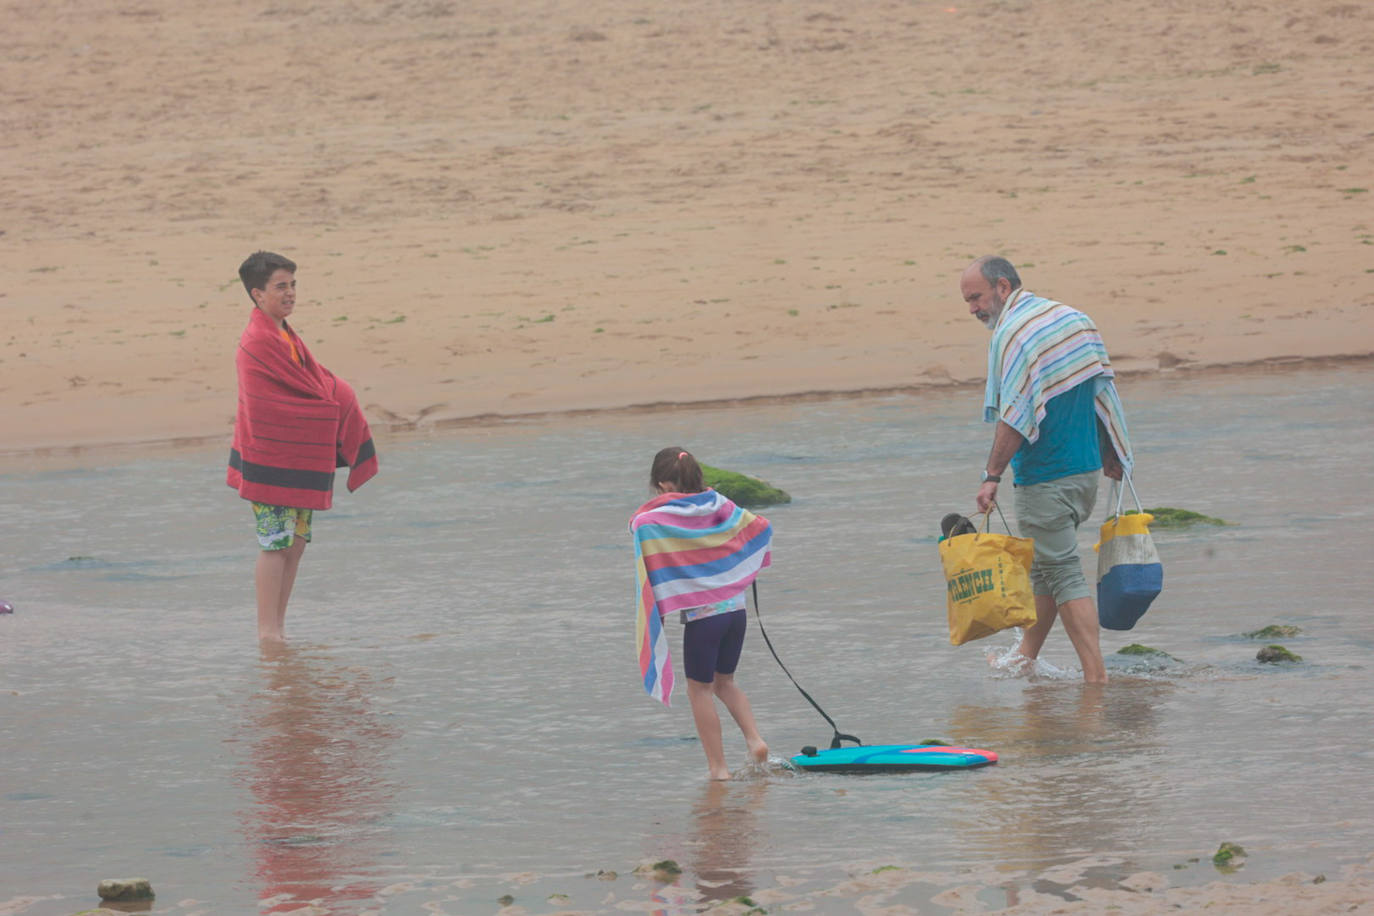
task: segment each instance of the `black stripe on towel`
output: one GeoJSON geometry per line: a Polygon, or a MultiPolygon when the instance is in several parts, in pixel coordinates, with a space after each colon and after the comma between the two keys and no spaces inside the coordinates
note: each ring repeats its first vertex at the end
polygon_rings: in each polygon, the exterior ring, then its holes
{"type": "Polygon", "coordinates": [[[295,489],[328,492],[333,490],[334,472],[317,471],[283,468],[244,461],[240,453],[235,449],[231,449],[229,466],[239,471],[245,481],[264,485],[295,489]]]}

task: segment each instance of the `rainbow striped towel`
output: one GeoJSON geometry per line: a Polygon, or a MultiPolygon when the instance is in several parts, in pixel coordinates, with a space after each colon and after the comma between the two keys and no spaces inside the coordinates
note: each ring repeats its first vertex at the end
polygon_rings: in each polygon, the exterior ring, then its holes
{"type": "Polygon", "coordinates": [[[648,694],[669,706],[674,679],[662,617],[673,611],[715,603],[737,596],[747,588],[764,566],[770,565],[772,529],[769,521],[740,507],[712,489],[693,494],[668,493],[647,502],[636,511],[629,525],[634,538],[637,594],[636,633],[642,682],[648,694]]]}
{"type": "Polygon", "coordinates": [[[1105,344],[1091,319],[1081,311],[1020,289],[1011,296],[995,328],[989,351],[989,365],[984,404],[986,422],[1004,421],[1033,444],[1037,439],[1048,401],[1086,381],[1094,380],[1096,414],[1109,433],[1114,449],[1128,473],[1132,466],[1132,456],[1122,408],[1105,344]]]}

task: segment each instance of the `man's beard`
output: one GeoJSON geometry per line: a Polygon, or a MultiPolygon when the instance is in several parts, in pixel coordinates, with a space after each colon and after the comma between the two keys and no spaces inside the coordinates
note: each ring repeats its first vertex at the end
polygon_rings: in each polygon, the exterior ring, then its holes
{"type": "Polygon", "coordinates": [[[1005,297],[999,300],[996,295],[995,291],[990,293],[993,299],[992,308],[986,313],[988,317],[981,320],[989,330],[995,329],[996,325],[1006,301],[1005,297]]]}

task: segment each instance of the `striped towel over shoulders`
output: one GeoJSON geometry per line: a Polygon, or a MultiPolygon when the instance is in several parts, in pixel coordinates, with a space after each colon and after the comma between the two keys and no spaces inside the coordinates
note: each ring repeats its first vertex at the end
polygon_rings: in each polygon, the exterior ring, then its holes
{"type": "Polygon", "coordinates": [[[989,363],[984,402],[984,417],[987,422],[1004,421],[1030,442],[1036,443],[1049,400],[1087,381],[1093,381],[1096,414],[1108,432],[1114,448],[1127,472],[1132,467],[1132,456],[1122,408],[1105,344],[1089,316],[1066,305],[1020,289],[1011,296],[995,328],[989,350],[989,363]]]}
{"type": "Polygon", "coordinates": [[[649,695],[669,706],[674,677],[662,616],[680,609],[698,607],[732,598],[744,592],[762,569],[771,563],[771,523],[709,489],[693,494],[668,493],[647,502],[634,513],[630,523],[635,549],[636,589],[636,638],[643,686],[649,695]]]}

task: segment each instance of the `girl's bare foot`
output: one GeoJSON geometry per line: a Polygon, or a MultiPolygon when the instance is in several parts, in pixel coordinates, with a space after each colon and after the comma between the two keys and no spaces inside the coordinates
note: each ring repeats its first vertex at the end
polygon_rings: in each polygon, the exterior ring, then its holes
{"type": "Polygon", "coordinates": [[[766,763],[768,756],[768,745],[760,739],[758,741],[749,744],[748,749],[750,757],[754,762],[761,763],[766,763]]]}

